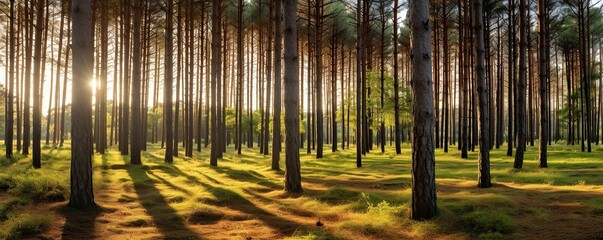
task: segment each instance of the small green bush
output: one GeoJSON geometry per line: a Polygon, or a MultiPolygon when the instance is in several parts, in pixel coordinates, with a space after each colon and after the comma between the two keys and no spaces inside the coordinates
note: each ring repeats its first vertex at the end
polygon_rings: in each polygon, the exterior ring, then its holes
{"type": "Polygon", "coordinates": [[[56,176],[27,174],[21,175],[12,175],[12,184],[9,188],[10,193],[21,196],[25,195],[36,201],[46,201],[51,202],[62,201],[66,199],[65,197],[69,189],[67,183],[63,179],[56,176]]]}
{"type": "Polygon", "coordinates": [[[506,215],[504,213],[491,211],[481,210],[476,210],[464,216],[459,222],[460,226],[467,232],[478,236],[483,234],[496,235],[496,233],[503,234],[511,232],[513,228],[513,224],[510,218],[506,215]]]}
{"type": "Polygon", "coordinates": [[[20,205],[23,205],[27,203],[25,200],[15,198],[8,201],[1,205],[0,206],[0,222],[8,220],[10,215],[13,214],[14,210],[20,205]]]}
{"type": "Polygon", "coordinates": [[[488,233],[483,233],[478,235],[478,238],[484,240],[493,240],[502,239],[503,237],[503,235],[501,233],[497,232],[490,232],[488,233]]]}
{"type": "Polygon", "coordinates": [[[14,182],[11,175],[5,174],[1,174],[0,172],[0,190],[5,191],[11,188],[12,187],[14,187],[14,182]]]}
{"type": "Polygon", "coordinates": [[[44,232],[50,227],[51,223],[51,218],[47,216],[41,215],[36,215],[22,214],[8,220],[4,226],[4,231],[1,235],[8,240],[13,239],[21,239],[31,237],[44,232]]]}
{"type": "Polygon", "coordinates": [[[340,188],[336,187],[332,187],[334,188],[331,188],[327,191],[319,196],[318,197],[319,200],[325,202],[335,204],[337,204],[345,202],[353,202],[358,201],[361,194],[358,192],[340,188]]]}

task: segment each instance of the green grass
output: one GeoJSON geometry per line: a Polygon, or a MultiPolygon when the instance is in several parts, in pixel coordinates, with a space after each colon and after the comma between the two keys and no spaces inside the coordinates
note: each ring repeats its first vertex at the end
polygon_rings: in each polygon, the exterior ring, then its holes
{"type": "Polygon", "coordinates": [[[37,215],[21,214],[14,217],[10,219],[3,225],[4,227],[0,233],[0,237],[8,239],[21,239],[25,238],[32,237],[45,231],[51,226],[51,218],[47,216],[41,215],[37,215]]]}
{"type": "MultiPolygon", "coordinates": [[[[549,148],[549,169],[537,168],[537,148],[528,146],[523,170],[512,170],[513,157],[506,157],[506,148],[491,151],[491,169],[494,186],[488,189],[477,189],[477,152],[469,152],[469,159],[461,159],[454,145],[448,154],[436,149],[436,170],[439,216],[432,220],[423,222],[409,220],[411,192],[411,164],[410,145],[404,144],[402,155],[395,155],[393,147],[388,147],[385,153],[372,152],[363,158],[363,168],[356,168],[354,148],[332,153],[327,149],[322,160],[302,149],[301,160],[304,193],[288,194],[283,191],[284,171],[271,171],[269,157],[259,154],[257,149],[244,149],[239,157],[231,146],[216,167],[209,167],[208,148],[191,158],[176,157],[173,164],[165,164],[162,157],[165,152],[156,145],[149,145],[148,151],[143,153],[143,166],[130,166],[128,156],[122,156],[113,148],[106,155],[94,155],[94,184],[96,201],[100,208],[91,212],[62,211],[69,193],[70,145],[57,149],[44,147],[42,169],[32,169],[30,158],[18,156],[9,160],[0,158],[0,238],[25,238],[40,235],[49,238],[124,238],[151,239],[167,237],[181,238],[273,239],[278,238],[301,239],[399,239],[409,238],[430,239],[442,237],[452,239],[476,238],[480,239],[555,238],[596,238],[599,230],[578,227],[603,225],[603,148],[595,147],[593,153],[579,153],[579,146],[554,145],[549,148]],[[325,226],[315,226],[319,219],[325,226]]],[[[280,164],[284,168],[284,152],[280,164]]]]}

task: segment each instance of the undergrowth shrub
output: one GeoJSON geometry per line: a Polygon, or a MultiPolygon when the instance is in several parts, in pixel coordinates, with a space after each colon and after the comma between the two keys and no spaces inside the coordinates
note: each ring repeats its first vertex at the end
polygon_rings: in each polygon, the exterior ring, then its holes
{"type": "Polygon", "coordinates": [[[7,186],[9,186],[8,191],[15,195],[28,197],[35,201],[44,201],[53,202],[65,200],[69,188],[66,180],[62,177],[51,175],[46,175],[26,173],[27,174],[18,174],[10,176],[7,186]]]}
{"type": "Polygon", "coordinates": [[[404,204],[400,205],[394,205],[384,200],[378,203],[375,203],[368,194],[360,193],[366,205],[366,211],[361,219],[354,219],[354,220],[342,223],[341,227],[349,229],[360,230],[368,234],[375,234],[389,229],[392,227],[403,224],[408,215],[408,206],[404,204]]]}
{"type": "Polygon", "coordinates": [[[7,201],[1,205],[0,206],[0,222],[2,222],[8,220],[11,215],[12,215],[14,211],[18,206],[26,204],[28,202],[25,200],[16,198],[8,201],[7,201]]]}
{"type": "Polygon", "coordinates": [[[512,220],[506,214],[499,212],[490,211],[482,210],[476,210],[462,217],[458,223],[465,231],[473,235],[475,235],[481,238],[491,239],[494,237],[511,232],[514,226],[512,220]]]}
{"type": "Polygon", "coordinates": [[[0,236],[8,240],[15,239],[22,239],[32,237],[45,231],[50,227],[51,223],[51,218],[47,216],[41,215],[37,215],[23,214],[14,217],[10,219],[4,224],[2,232],[1,231],[0,236]]]}

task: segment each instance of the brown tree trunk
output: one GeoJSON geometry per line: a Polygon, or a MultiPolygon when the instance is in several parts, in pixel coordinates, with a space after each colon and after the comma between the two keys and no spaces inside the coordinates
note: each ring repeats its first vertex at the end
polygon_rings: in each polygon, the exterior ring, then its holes
{"type": "Polygon", "coordinates": [[[409,1],[410,20],[412,45],[412,70],[413,106],[413,140],[412,163],[412,186],[411,217],[416,220],[424,220],[433,218],[438,214],[435,184],[435,163],[433,138],[434,134],[434,117],[433,88],[431,78],[431,45],[429,11],[429,2],[426,0],[409,1]]]}
{"type": "Polygon", "coordinates": [[[14,112],[13,103],[14,95],[13,91],[14,87],[15,69],[16,69],[15,62],[15,35],[14,22],[16,17],[15,14],[15,0],[10,0],[9,34],[9,57],[8,73],[9,71],[8,80],[8,84],[6,87],[8,91],[6,104],[5,141],[5,152],[7,158],[11,158],[13,154],[13,124],[14,112]]]}
{"type": "Polygon", "coordinates": [[[475,51],[477,59],[476,66],[478,99],[479,105],[479,142],[478,187],[487,188],[491,186],[490,167],[489,151],[490,149],[490,121],[489,104],[488,100],[489,96],[489,89],[486,81],[485,62],[485,55],[486,55],[484,39],[483,8],[483,0],[473,0],[473,15],[475,19],[474,27],[475,31],[475,38],[476,46],[475,51]]]}
{"type": "MultiPolygon", "coordinates": [[[[274,47],[274,81],[275,79],[274,88],[274,105],[273,128],[272,153],[272,170],[279,170],[280,168],[279,164],[281,145],[281,80],[281,60],[282,38],[281,29],[282,23],[282,15],[281,0],[276,0],[274,4],[274,40],[275,38],[274,47]]],[[[291,94],[297,95],[297,91],[291,94]]],[[[292,50],[297,51],[296,47],[292,50]]],[[[297,147],[295,151],[299,151],[297,147]]],[[[294,73],[297,77],[297,72],[294,73]]]]}
{"type": "Polygon", "coordinates": [[[520,44],[519,61],[519,80],[517,84],[517,123],[517,149],[514,164],[514,168],[521,169],[523,164],[524,153],[526,146],[526,80],[527,75],[526,54],[526,36],[527,32],[526,5],[525,0],[520,0],[519,12],[520,10],[519,25],[520,36],[519,40],[520,44]]]}
{"type": "Polygon", "coordinates": [[[217,136],[219,133],[220,129],[217,129],[219,118],[218,112],[221,107],[219,101],[217,94],[218,90],[217,82],[221,80],[218,79],[218,73],[220,70],[221,52],[220,54],[221,31],[222,27],[221,25],[222,3],[218,0],[212,0],[212,31],[211,52],[212,52],[211,69],[211,142],[210,165],[217,166],[218,154],[221,150],[218,143],[219,139],[217,136]]]}
{"type": "Polygon", "coordinates": [[[293,0],[284,0],[284,50],[285,74],[284,78],[285,90],[284,98],[285,104],[286,143],[286,155],[285,190],[289,192],[302,192],[300,167],[299,144],[300,139],[299,134],[299,83],[297,47],[297,1],[293,0]]]}
{"type": "Polygon", "coordinates": [[[73,52],[73,68],[72,121],[71,184],[71,190],[69,206],[79,209],[87,209],[95,207],[93,191],[92,172],[92,156],[93,152],[92,139],[92,114],[91,110],[92,100],[92,92],[88,82],[92,78],[93,68],[93,53],[94,49],[92,35],[92,17],[91,0],[78,0],[73,2],[72,10],[73,20],[73,40],[72,44],[73,52]]]}
{"type": "Polygon", "coordinates": [[[33,87],[33,125],[32,152],[33,168],[41,168],[41,148],[40,144],[41,138],[41,82],[43,81],[42,70],[42,66],[43,62],[42,57],[42,45],[44,25],[43,26],[45,1],[43,0],[37,0],[37,11],[35,30],[35,47],[34,52],[33,87]]]}
{"type": "Polygon", "coordinates": [[[548,29],[546,27],[546,11],[548,1],[544,0],[538,0],[539,40],[538,51],[539,73],[540,115],[539,142],[539,167],[544,168],[548,167],[547,160],[547,143],[549,138],[547,129],[545,127],[548,123],[548,112],[549,110],[546,99],[547,89],[547,81],[546,66],[548,58],[546,54],[546,38],[548,29]]]}
{"type": "Polygon", "coordinates": [[[164,89],[164,97],[165,137],[166,141],[165,142],[166,147],[165,154],[165,163],[173,163],[174,148],[173,150],[174,143],[173,138],[173,113],[172,100],[173,78],[173,13],[173,0],[167,0],[166,17],[165,51],[164,74],[165,74],[164,89]]]}
{"type": "Polygon", "coordinates": [[[141,108],[141,84],[142,80],[141,71],[142,64],[141,53],[141,34],[142,8],[140,0],[134,0],[134,6],[133,37],[132,60],[132,103],[131,107],[132,115],[131,129],[132,127],[131,141],[130,164],[141,164],[141,143],[142,133],[141,108]]]}

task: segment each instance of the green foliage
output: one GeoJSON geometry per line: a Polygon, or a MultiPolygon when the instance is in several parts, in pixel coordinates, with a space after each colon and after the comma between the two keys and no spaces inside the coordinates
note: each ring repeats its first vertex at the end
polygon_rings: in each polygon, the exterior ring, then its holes
{"type": "Polygon", "coordinates": [[[20,199],[16,198],[8,201],[1,205],[0,206],[0,222],[2,222],[8,219],[9,219],[10,215],[12,215],[15,209],[19,206],[27,203],[27,201],[20,199]]]}
{"type": "MultiPolygon", "coordinates": [[[[7,166],[16,162],[21,159],[25,158],[26,157],[20,154],[21,153],[14,152],[12,157],[9,158],[5,156],[6,155],[0,157],[0,166],[7,166]]],[[[2,188],[0,184],[0,189],[2,188]]]]}
{"type": "Polygon", "coordinates": [[[505,214],[500,211],[476,210],[464,216],[458,223],[463,229],[469,233],[480,236],[483,234],[484,237],[489,236],[496,236],[500,234],[510,233],[513,229],[514,225],[511,219],[505,214]]]}
{"type": "Polygon", "coordinates": [[[365,199],[368,205],[367,212],[368,215],[372,216],[371,219],[373,219],[372,224],[375,226],[381,226],[385,227],[390,225],[397,224],[399,218],[407,216],[408,211],[408,207],[406,205],[396,206],[392,205],[386,201],[382,201],[377,204],[371,203],[367,194],[362,194],[365,199]]]}
{"type": "MultiPolygon", "coordinates": [[[[368,84],[371,89],[371,94],[368,95],[367,104],[373,111],[373,120],[371,128],[379,130],[380,124],[379,118],[383,117],[386,126],[394,126],[395,120],[395,104],[394,106],[395,94],[393,83],[394,79],[388,72],[384,72],[383,79],[384,83],[383,85],[384,105],[382,110],[381,105],[381,73],[378,71],[369,71],[367,74],[367,80],[368,84]]],[[[412,97],[410,89],[400,86],[399,89],[400,123],[402,127],[406,127],[410,126],[412,117],[412,97]]]]}
{"type": "Polygon", "coordinates": [[[22,214],[10,219],[4,224],[3,229],[5,229],[0,232],[0,236],[6,238],[7,240],[14,239],[21,239],[25,238],[32,237],[45,231],[50,227],[51,223],[51,219],[49,216],[39,215],[22,214]]]}
{"type": "Polygon", "coordinates": [[[318,199],[325,202],[330,203],[334,203],[334,204],[346,202],[351,201],[355,201],[359,200],[360,193],[355,191],[351,191],[346,189],[337,187],[333,187],[324,193],[318,196],[318,199]]]}
{"type": "Polygon", "coordinates": [[[45,201],[49,202],[62,201],[66,199],[65,197],[68,191],[68,185],[64,178],[59,177],[55,175],[44,175],[32,173],[26,173],[24,174],[17,174],[0,177],[0,187],[4,187],[8,186],[8,191],[13,194],[21,196],[26,196],[36,201],[45,201]]]}

